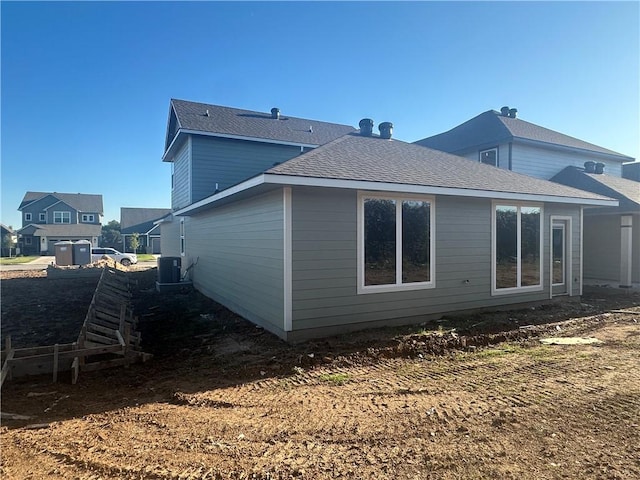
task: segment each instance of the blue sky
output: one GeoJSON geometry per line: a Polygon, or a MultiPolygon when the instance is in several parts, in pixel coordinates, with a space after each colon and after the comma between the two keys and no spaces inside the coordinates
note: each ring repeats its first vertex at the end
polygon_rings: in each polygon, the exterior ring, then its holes
{"type": "Polygon", "coordinates": [[[105,211],[104,223],[119,218],[120,207],[170,207],[170,166],[161,161],[170,98],[176,98],[267,112],[276,105],[286,115],[354,125],[363,117],[394,122],[394,137],[411,142],[449,129],[480,113],[507,105],[518,108],[520,118],[639,159],[640,17],[639,2],[445,2],[384,3],[380,2],[251,3],[185,2],[2,2],[1,7],[1,154],[1,223],[21,227],[18,206],[26,190],[103,194],[105,211]]]}

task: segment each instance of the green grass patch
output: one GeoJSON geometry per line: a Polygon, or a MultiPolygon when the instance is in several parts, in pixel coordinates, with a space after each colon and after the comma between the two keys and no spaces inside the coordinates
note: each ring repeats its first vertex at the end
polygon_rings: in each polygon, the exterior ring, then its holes
{"type": "Polygon", "coordinates": [[[30,262],[38,258],[37,256],[22,256],[20,257],[11,257],[13,258],[4,257],[0,258],[0,265],[7,265],[22,264],[30,262]]]}
{"type": "Polygon", "coordinates": [[[139,262],[155,261],[155,257],[151,254],[137,254],[137,258],[139,262]]]}
{"type": "Polygon", "coordinates": [[[337,373],[335,374],[323,374],[318,378],[322,381],[327,383],[331,383],[335,385],[343,385],[350,381],[349,375],[344,373],[337,373]]]}

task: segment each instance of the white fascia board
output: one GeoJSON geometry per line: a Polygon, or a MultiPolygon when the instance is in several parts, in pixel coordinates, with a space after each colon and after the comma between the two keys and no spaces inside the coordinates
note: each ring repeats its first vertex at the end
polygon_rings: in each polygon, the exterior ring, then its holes
{"type": "Polygon", "coordinates": [[[535,201],[539,202],[605,206],[617,206],[618,200],[613,199],[587,199],[576,197],[564,197],[549,195],[526,194],[494,191],[432,186],[424,186],[393,183],[349,180],[267,174],[263,174],[265,183],[287,185],[310,186],[393,192],[469,197],[505,200],[535,201]]]}
{"type": "Polygon", "coordinates": [[[193,211],[212,204],[220,200],[265,183],[264,178],[264,173],[259,175],[234,186],[224,190],[218,193],[205,198],[188,206],[173,212],[173,216],[179,216],[188,215],[193,211]]]}
{"type": "Polygon", "coordinates": [[[586,199],[575,197],[563,197],[547,195],[524,194],[444,187],[422,186],[392,183],[307,177],[280,175],[264,173],[243,182],[174,212],[173,215],[177,216],[188,215],[194,211],[215,203],[220,200],[263,184],[295,186],[305,186],[391,192],[454,196],[508,200],[529,201],[599,206],[618,206],[618,200],[610,199],[586,199]]]}
{"type": "Polygon", "coordinates": [[[562,145],[536,140],[529,139],[518,137],[513,137],[514,143],[521,143],[534,146],[543,146],[547,148],[563,151],[569,151],[580,154],[584,154],[586,153],[597,157],[601,157],[621,162],[625,162],[626,160],[633,161],[634,159],[625,155],[613,153],[600,152],[583,148],[562,145]]]}

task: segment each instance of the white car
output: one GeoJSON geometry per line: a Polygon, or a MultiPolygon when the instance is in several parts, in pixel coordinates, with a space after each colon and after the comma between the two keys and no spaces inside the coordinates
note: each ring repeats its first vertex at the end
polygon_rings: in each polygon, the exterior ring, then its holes
{"type": "Polygon", "coordinates": [[[132,264],[136,264],[138,261],[136,254],[128,253],[122,253],[112,248],[92,248],[92,262],[97,262],[105,256],[109,257],[115,261],[120,263],[124,266],[128,266],[132,264]]]}

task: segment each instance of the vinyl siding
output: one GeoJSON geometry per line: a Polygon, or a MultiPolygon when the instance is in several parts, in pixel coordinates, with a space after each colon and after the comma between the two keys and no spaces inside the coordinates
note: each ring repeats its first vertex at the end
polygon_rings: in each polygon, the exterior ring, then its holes
{"type": "Polygon", "coordinates": [[[192,203],[191,194],[191,143],[188,137],[176,154],[173,160],[173,170],[172,205],[174,210],[187,206],[192,203]]]}
{"type": "Polygon", "coordinates": [[[632,252],[632,282],[636,283],[640,283],[640,214],[636,214],[638,215],[633,215],[632,252]]]}
{"type": "Polygon", "coordinates": [[[160,243],[161,255],[167,257],[180,257],[180,217],[174,217],[172,221],[166,221],[160,224],[160,243]]]}
{"type": "Polygon", "coordinates": [[[585,278],[601,280],[608,280],[618,284],[620,279],[621,241],[620,231],[621,220],[619,215],[592,215],[585,214],[584,219],[585,226],[584,231],[584,274],[585,278]]]}
{"type": "Polygon", "coordinates": [[[574,217],[574,271],[579,272],[579,209],[575,207],[549,207],[544,209],[543,260],[543,291],[491,296],[491,200],[440,196],[436,198],[435,288],[400,292],[357,294],[357,191],[334,191],[306,188],[294,188],[292,204],[293,331],[300,330],[404,319],[416,322],[426,315],[549,299],[549,248],[548,227],[551,215],[570,214],[574,217]]]}
{"type": "Polygon", "coordinates": [[[604,160],[600,157],[591,155],[587,152],[581,153],[576,153],[569,151],[562,151],[549,149],[514,143],[512,153],[512,171],[548,180],[566,167],[570,166],[583,167],[586,161],[600,162],[605,164],[605,173],[615,176],[622,177],[622,163],[609,160],[604,160]]]}
{"type": "Polygon", "coordinates": [[[261,173],[278,162],[283,162],[300,154],[300,147],[271,144],[238,140],[197,136],[192,136],[192,197],[191,202],[196,202],[214,193],[217,185],[219,190],[223,190],[261,173]]]}
{"type": "Polygon", "coordinates": [[[284,336],[284,258],[283,191],[275,191],[210,210],[201,214],[185,218],[186,255],[183,261],[183,269],[196,262],[191,276],[195,286],[199,291],[253,322],[279,335],[284,336]]]}

